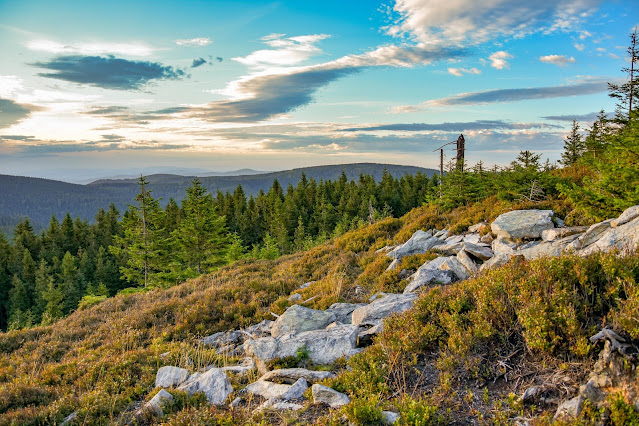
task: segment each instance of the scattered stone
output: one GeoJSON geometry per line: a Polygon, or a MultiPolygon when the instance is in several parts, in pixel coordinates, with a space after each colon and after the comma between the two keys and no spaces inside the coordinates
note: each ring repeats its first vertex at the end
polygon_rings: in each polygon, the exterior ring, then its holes
{"type": "Polygon", "coordinates": [[[498,238],[492,241],[492,250],[494,254],[511,254],[521,245],[509,239],[502,238],[498,238]]]}
{"type": "Polygon", "coordinates": [[[263,380],[275,382],[277,381],[286,384],[292,384],[301,378],[303,378],[308,382],[315,383],[327,379],[336,377],[334,373],[326,371],[317,371],[300,368],[289,368],[285,369],[279,369],[270,371],[261,377],[260,380],[263,380]]]}
{"type": "Polygon", "coordinates": [[[236,397],[230,404],[230,405],[232,408],[236,408],[239,407],[242,401],[242,398],[240,397],[236,397]]]}
{"type": "Polygon", "coordinates": [[[464,237],[461,235],[453,235],[445,239],[444,243],[448,245],[450,245],[460,243],[462,242],[464,237]]]}
{"type": "Polygon", "coordinates": [[[481,246],[477,244],[466,242],[464,242],[462,248],[467,252],[473,256],[481,260],[485,261],[493,257],[494,255],[493,251],[489,247],[481,246]]]}
{"type": "Polygon", "coordinates": [[[215,405],[222,405],[226,399],[233,391],[232,385],[224,372],[220,369],[216,368],[212,368],[204,373],[194,373],[177,389],[186,391],[190,396],[198,392],[203,392],[210,404],[215,405]]]}
{"type": "Polygon", "coordinates": [[[616,249],[623,251],[632,250],[636,249],[639,242],[639,216],[631,221],[610,229],[605,232],[598,240],[579,252],[580,255],[586,256],[599,251],[608,251],[616,249]]]}
{"type": "Polygon", "coordinates": [[[169,357],[170,356],[170,352],[166,352],[161,354],[160,353],[159,358],[163,360],[169,357]]]}
{"type": "Polygon", "coordinates": [[[428,268],[420,267],[411,277],[410,281],[404,290],[404,294],[414,293],[417,290],[424,286],[431,285],[447,285],[454,282],[458,279],[453,272],[449,270],[432,269],[428,268]]]}
{"type": "MultiPolygon", "coordinates": [[[[239,375],[243,375],[257,368],[253,358],[248,357],[243,359],[243,362],[239,365],[233,366],[229,366],[221,367],[220,370],[227,372],[233,373],[239,375]]],[[[212,366],[207,368],[207,370],[214,367],[212,366]]]]}
{"type": "Polygon", "coordinates": [[[292,303],[297,302],[302,299],[302,298],[301,294],[297,293],[295,293],[289,297],[288,300],[288,301],[292,303]]]}
{"type": "Polygon", "coordinates": [[[393,259],[391,263],[389,265],[386,270],[387,272],[390,271],[395,270],[399,268],[401,264],[401,259],[393,259]]]}
{"type": "Polygon", "coordinates": [[[432,250],[439,253],[450,256],[455,254],[464,247],[462,242],[455,242],[457,243],[439,245],[433,248],[432,250]]]}
{"type": "Polygon", "coordinates": [[[556,227],[552,221],[553,214],[553,210],[515,210],[501,215],[492,222],[491,227],[492,232],[499,238],[506,238],[511,240],[526,239],[536,239],[541,237],[541,233],[545,230],[556,227]]]}
{"type": "Polygon", "coordinates": [[[450,236],[451,235],[449,230],[448,229],[444,229],[434,234],[434,237],[436,237],[444,240],[450,236]]]}
{"type": "Polygon", "coordinates": [[[435,246],[441,244],[442,242],[439,238],[433,237],[431,233],[418,230],[411,237],[407,242],[399,246],[386,255],[394,259],[401,259],[406,256],[418,254],[423,254],[435,246]]]}
{"type": "Polygon", "coordinates": [[[574,250],[579,250],[588,246],[595,242],[611,227],[612,219],[608,220],[594,224],[588,228],[588,230],[576,240],[575,240],[571,246],[574,250]]]}
{"type": "Polygon", "coordinates": [[[477,244],[480,243],[480,235],[476,233],[473,234],[465,235],[462,240],[462,242],[467,243],[477,244]]]}
{"type": "Polygon", "coordinates": [[[257,338],[271,335],[271,330],[275,321],[268,320],[264,320],[259,323],[246,328],[246,329],[242,330],[244,334],[252,338],[257,338]]]}
{"type": "Polygon", "coordinates": [[[562,403],[558,408],[554,417],[556,420],[577,418],[576,417],[580,414],[582,410],[584,399],[580,395],[562,403]]]}
{"type": "Polygon", "coordinates": [[[306,283],[305,283],[300,286],[299,289],[305,289],[307,288],[311,285],[315,283],[317,281],[311,281],[306,283]]]}
{"type": "Polygon", "coordinates": [[[370,346],[373,342],[373,337],[380,333],[383,329],[383,324],[382,322],[369,328],[359,333],[358,338],[357,347],[363,347],[370,346]]]}
{"type": "Polygon", "coordinates": [[[390,411],[384,411],[382,412],[383,418],[383,420],[385,424],[390,425],[394,424],[398,422],[400,418],[400,414],[390,411]]]}
{"type": "Polygon", "coordinates": [[[355,309],[352,314],[352,324],[369,324],[376,325],[384,318],[396,312],[402,312],[412,307],[416,298],[415,294],[388,294],[367,305],[355,309]]]}
{"type": "Polygon", "coordinates": [[[498,254],[493,257],[481,265],[480,271],[496,268],[506,264],[513,256],[513,254],[498,254]]]}
{"type": "Polygon", "coordinates": [[[469,273],[462,263],[460,262],[456,256],[449,256],[451,257],[442,258],[443,260],[438,268],[441,270],[448,270],[452,272],[456,276],[458,280],[464,280],[470,277],[469,273]]]}
{"type": "Polygon", "coordinates": [[[326,311],[334,314],[337,322],[345,324],[352,324],[352,312],[356,309],[362,306],[366,306],[363,304],[339,303],[333,303],[326,311]]]}
{"type": "Polygon", "coordinates": [[[312,389],[313,399],[314,403],[324,403],[328,405],[332,408],[338,408],[349,403],[351,399],[346,395],[336,391],[326,386],[318,384],[313,384],[312,389]]]}
{"type": "Polygon", "coordinates": [[[162,388],[150,401],[145,404],[142,410],[153,415],[160,417],[164,415],[163,407],[173,402],[173,396],[169,392],[162,388]]]}
{"type": "Polygon", "coordinates": [[[264,380],[259,380],[250,384],[244,388],[244,391],[250,394],[254,395],[258,395],[266,399],[276,398],[281,399],[280,397],[290,390],[291,385],[279,384],[264,380]]]}
{"type": "Polygon", "coordinates": [[[270,337],[265,337],[253,340],[247,340],[244,344],[245,353],[255,358],[260,373],[266,373],[266,362],[274,359],[297,355],[298,350],[304,346],[308,352],[310,360],[317,364],[332,364],[339,358],[343,356],[351,356],[359,352],[356,347],[359,326],[350,324],[341,324],[322,330],[307,331],[296,335],[288,334],[276,338],[270,337]]]}
{"type": "Polygon", "coordinates": [[[164,366],[159,369],[156,375],[155,387],[161,387],[166,388],[181,385],[189,376],[189,371],[183,368],[172,366],[164,366]]]}
{"type": "Polygon", "coordinates": [[[620,226],[629,222],[633,220],[639,216],[639,205],[638,205],[627,208],[617,219],[612,220],[610,224],[613,228],[620,226]]]}
{"type": "Polygon", "coordinates": [[[297,411],[305,407],[300,404],[292,402],[286,401],[282,401],[281,399],[273,398],[266,401],[259,406],[256,410],[261,411],[268,409],[273,410],[284,411],[288,410],[297,411]]]}
{"type": "Polygon", "coordinates": [[[464,268],[466,268],[467,272],[472,275],[476,274],[478,271],[478,267],[465,250],[460,250],[457,254],[456,259],[462,264],[464,268]]]}
{"type": "Polygon", "coordinates": [[[330,312],[316,310],[297,305],[293,305],[286,310],[275,322],[271,330],[272,337],[277,337],[291,333],[295,334],[312,330],[324,329],[329,324],[336,320],[336,315],[330,312]]]}
{"type": "Polygon", "coordinates": [[[371,302],[372,302],[377,299],[381,298],[387,295],[387,293],[381,292],[377,293],[376,293],[369,297],[368,301],[371,302]]]}
{"type": "Polygon", "coordinates": [[[490,244],[493,242],[494,238],[492,234],[490,233],[483,235],[480,239],[480,243],[490,244]]]}
{"type": "Polygon", "coordinates": [[[564,252],[569,250],[569,246],[577,237],[577,235],[572,235],[559,240],[551,241],[537,242],[537,244],[531,244],[527,247],[523,247],[515,253],[522,255],[529,260],[545,257],[558,257],[564,252]]]}
{"type": "Polygon", "coordinates": [[[73,412],[64,419],[63,420],[60,424],[60,426],[65,426],[70,423],[77,418],[77,412],[73,412]]]}
{"type": "Polygon", "coordinates": [[[380,254],[385,254],[391,251],[397,247],[398,246],[393,246],[387,245],[375,251],[375,253],[380,254]]]}
{"type": "Polygon", "coordinates": [[[481,232],[481,230],[487,226],[488,226],[487,223],[483,222],[481,222],[471,226],[468,228],[468,232],[472,233],[476,233],[481,232]]]}

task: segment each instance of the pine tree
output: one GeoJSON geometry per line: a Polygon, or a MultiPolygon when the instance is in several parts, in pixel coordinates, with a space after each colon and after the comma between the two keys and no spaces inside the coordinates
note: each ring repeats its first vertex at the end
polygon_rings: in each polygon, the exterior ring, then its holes
{"type": "Polygon", "coordinates": [[[639,62],[638,32],[636,26],[634,30],[630,35],[630,43],[627,51],[630,63],[629,67],[622,68],[622,71],[628,75],[627,81],[623,84],[619,85],[608,83],[609,93],[610,97],[617,99],[616,120],[619,124],[626,125],[631,118],[633,114],[637,109],[639,97],[639,74],[637,65],[639,62]]]}
{"type": "Polygon", "coordinates": [[[43,297],[43,294],[48,290],[49,282],[52,279],[49,268],[45,260],[41,259],[40,263],[35,275],[35,281],[34,304],[33,311],[36,317],[40,317],[44,312],[46,308],[46,301],[43,297]]]}
{"type": "Polygon", "coordinates": [[[50,278],[46,289],[41,296],[46,303],[44,312],[42,316],[42,325],[48,325],[52,323],[63,316],[63,304],[64,296],[63,292],[59,287],[55,285],[54,280],[50,278]]]}
{"type": "Polygon", "coordinates": [[[611,134],[611,131],[608,118],[604,110],[602,109],[593,123],[584,142],[586,153],[589,160],[597,160],[602,154],[605,151],[607,142],[611,134]]]}
{"type": "Polygon", "coordinates": [[[12,280],[12,287],[9,293],[9,319],[8,321],[10,329],[18,329],[24,327],[26,322],[25,320],[30,314],[31,302],[31,298],[27,288],[23,281],[15,274],[12,280]]]}
{"type": "Polygon", "coordinates": [[[69,314],[77,308],[80,300],[84,294],[84,289],[81,282],[75,258],[71,253],[67,251],[63,258],[61,266],[61,272],[59,277],[60,281],[60,287],[63,293],[63,310],[65,314],[69,314]]]}
{"type": "Polygon", "coordinates": [[[163,264],[162,245],[166,242],[164,230],[161,226],[162,220],[162,211],[159,204],[159,200],[154,199],[147,188],[148,182],[142,175],[138,181],[140,192],[136,197],[134,205],[129,205],[129,209],[122,222],[124,230],[124,236],[115,236],[114,245],[109,248],[114,255],[123,257],[125,264],[120,269],[122,277],[131,283],[148,287],[160,284],[160,276],[163,264]]]}
{"type": "Polygon", "coordinates": [[[11,246],[2,233],[0,231],[0,329],[6,329],[8,318],[9,303],[8,299],[12,281],[12,276],[9,270],[9,264],[12,252],[11,246]]]}
{"type": "Polygon", "coordinates": [[[585,147],[582,136],[579,132],[580,128],[578,121],[573,119],[573,122],[570,134],[564,139],[564,151],[561,157],[561,163],[565,166],[570,166],[576,164],[583,155],[584,155],[585,147]]]}

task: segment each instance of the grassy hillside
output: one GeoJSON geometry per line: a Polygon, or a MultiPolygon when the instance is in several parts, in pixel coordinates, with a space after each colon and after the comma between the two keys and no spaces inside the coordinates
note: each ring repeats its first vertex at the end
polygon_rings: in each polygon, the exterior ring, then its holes
{"type": "MultiPolygon", "coordinates": [[[[108,180],[100,180],[87,185],[80,185],[46,179],[0,175],[0,230],[10,231],[22,218],[28,217],[37,230],[46,228],[53,214],[60,219],[69,211],[72,217],[78,217],[92,221],[99,208],[107,209],[112,202],[122,213],[139,191],[136,179],[108,180]]],[[[261,190],[267,191],[276,178],[285,189],[290,184],[296,185],[303,172],[310,179],[337,180],[343,171],[349,179],[357,180],[360,174],[372,175],[377,181],[381,178],[384,168],[395,177],[421,172],[431,177],[435,170],[409,166],[362,163],[301,168],[278,172],[251,175],[229,176],[210,176],[201,178],[203,184],[214,196],[218,190],[223,192],[232,191],[241,183],[247,195],[255,195],[261,190]]],[[[185,176],[158,174],[147,177],[155,198],[163,198],[164,205],[171,197],[179,201],[185,196],[185,189],[190,186],[193,176],[185,176]]]]}
{"type": "MultiPolygon", "coordinates": [[[[245,424],[264,420],[276,424],[299,423],[340,424],[342,414],[361,424],[375,424],[383,408],[393,407],[409,418],[414,415],[431,422],[502,421],[521,414],[549,418],[549,406],[520,407],[507,395],[521,391],[525,385],[544,378],[555,382],[557,395],[577,385],[597,353],[585,338],[605,322],[635,338],[639,337],[639,322],[633,314],[639,302],[639,259],[635,256],[602,255],[589,259],[566,258],[516,263],[453,286],[431,290],[421,296],[415,309],[390,319],[390,325],[372,347],[339,367],[341,374],[330,385],[349,394],[354,401],[337,414],[315,407],[291,416],[254,413],[250,410],[213,409],[196,398],[181,398],[166,418],[167,424],[245,424]]],[[[445,226],[460,230],[481,220],[489,220],[514,207],[527,207],[491,200],[443,214],[432,206],[415,209],[401,219],[388,219],[351,232],[311,250],[273,260],[244,261],[170,289],[111,298],[90,309],[79,311],[51,326],[0,334],[0,424],[37,424],[58,422],[71,412],[78,411],[77,424],[103,424],[127,421],[142,400],[151,398],[156,370],[166,363],[195,369],[213,363],[223,366],[233,361],[197,344],[197,338],[218,331],[251,325],[287,309],[287,296],[303,282],[318,281],[301,292],[304,298],[317,297],[307,306],[321,310],[338,301],[364,301],[378,291],[401,291],[405,284],[396,271],[384,272],[390,260],[375,253],[378,248],[406,240],[416,229],[445,226]],[[168,359],[159,357],[169,351],[168,359]]],[[[401,268],[418,267],[428,255],[405,257],[401,268]]],[[[567,213],[561,203],[548,202],[534,207],[555,209],[560,215],[567,213]]]]}

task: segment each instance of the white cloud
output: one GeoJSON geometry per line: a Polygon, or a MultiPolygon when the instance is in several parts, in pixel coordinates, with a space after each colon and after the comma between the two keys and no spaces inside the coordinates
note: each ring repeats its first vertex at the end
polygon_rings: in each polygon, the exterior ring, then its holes
{"type": "Polygon", "coordinates": [[[175,42],[178,46],[193,47],[203,47],[211,44],[212,42],[211,38],[205,37],[197,37],[199,38],[187,39],[181,39],[175,40],[175,42]]]}
{"type": "Polygon", "coordinates": [[[502,36],[521,36],[535,32],[569,31],[574,29],[586,13],[599,4],[601,0],[564,0],[542,1],[518,0],[396,0],[392,11],[399,16],[393,24],[385,28],[388,34],[395,36],[406,35],[413,39],[426,43],[438,43],[445,42],[460,43],[465,42],[480,43],[502,36]]]}
{"type": "Polygon", "coordinates": [[[481,74],[481,70],[477,68],[472,68],[468,69],[462,68],[455,68],[449,67],[448,70],[449,73],[455,76],[461,77],[464,74],[481,74]]]}
{"type": "Polygon", "coordinates": [[[24,88],[23,81],[20,77],[11,75],[0,75],[0,97],[7,98],[12,98],[14,94],[20,91],[24,88]]]}
{"type": "Polygon", "coordinates": [[[507,60],[514,57],[506,51],[499,51],[490,55],[489,58],[491,67],[495,68],[500,70],[505,68],[509,68],[509,64],[507,60]]]}
{"type": "Polygon", "coordinates": [[[322,53],[322,50],[317,47],[316,43],[329,37],[328,35],[322,34],[301,36],[285,38],[283,34],[271,34],[262,38],[265,43],[273,49],[256,50],[245,57],[236,57],[231,59],[252,67],[263,68],[274,66],[289,66],[299,64],[307,60],[312,56],[322,53]]]}
{"type": "Polygon", "coordinates": [[[574,46],[577,50],[582,51],[585,49],[585,44],[581,43],[575,43],[574,46]]]}
{"type": "Polygon", "coordinates": [[[50,40],[41,39],[27,42],[26,47],[31,50],[56,54],[75,55],[89,55],[110,54],[130,56],[138,56],[142,57],[152,55],[155,49],[141,43],[120,43],[98,42],[70,44],[65,44],[50,40]]]}
{"type": "Polygon", "coordinates": [[[592,35],[589,31],[585,31],[585,30],[581,32],[579,36],[580,39],[583,40],[587,38],[592,36],[592,35]]]}
{"type": "Polygon", "coordinates": [[[541,56],[538,61],[542,62],[552,64],[559,66],[565,66],[572,63],[575,63],[576,61],[574,57],[569,57],[562,55],[547,55],[545,56],[541,56]]]}

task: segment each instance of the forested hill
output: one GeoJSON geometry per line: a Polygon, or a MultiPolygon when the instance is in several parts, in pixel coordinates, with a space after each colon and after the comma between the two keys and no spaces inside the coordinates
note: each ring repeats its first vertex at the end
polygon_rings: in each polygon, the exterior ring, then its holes
{"type": "MultiPolygon", "coordinates": [[[[0,229],[6,232],[13,228],[22,218],[29,217],[35,229],[46,228],[53,214],[61,219],[68,212],[74,217],[92,220],[99,208],[106,208],[113,202],[122,213],[126,208],[127,204],[131,203],[138,191],[137,179],[109,180],[100,180],[87,185],[80,185],[45,179],[0,175],[0,229]]],[[[276,178],[284,189],[290,184],[296,185],[304,172],[308,179],[321,180],[337,180],[343,171],[349,180],[358,178],[360,174],[372,175],[377,181],[381,178],[384,168],[395,177],[421,172],[430,177],[437,171],[418,167],[384,164],[360,163],[352,164],[320,166],[254,175],[200,177],[202,185],[214,194],[218,191],[232,192],[240,183],[247,195],[255,195],[261,190],[268,190],[276,178]]],[[[179,201],[184,197],[186,189],[190,184],[193,177],[166,174],[148,175],[149,187],[154,197],[163,199],[162,204],[173,198],[179,201]]]]}

